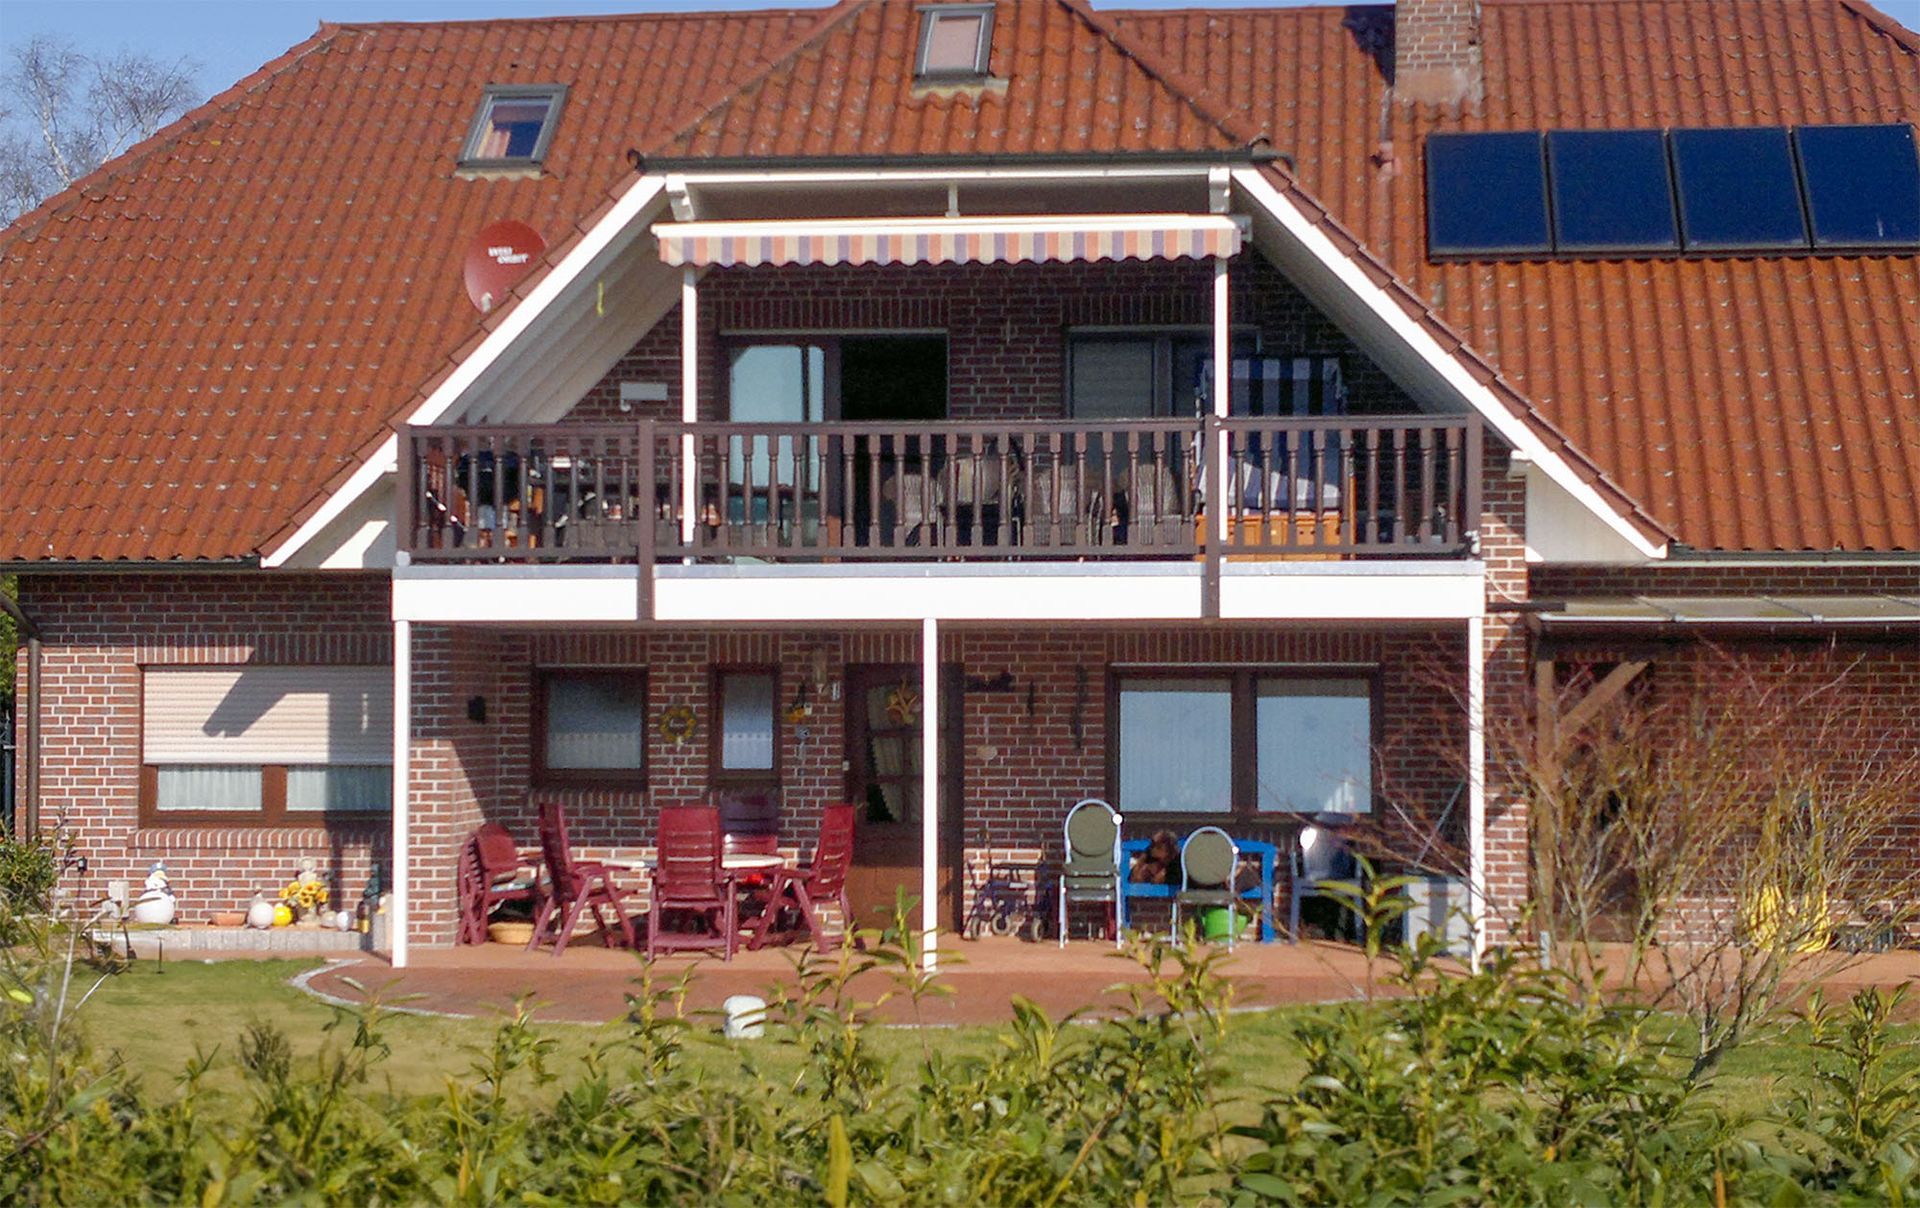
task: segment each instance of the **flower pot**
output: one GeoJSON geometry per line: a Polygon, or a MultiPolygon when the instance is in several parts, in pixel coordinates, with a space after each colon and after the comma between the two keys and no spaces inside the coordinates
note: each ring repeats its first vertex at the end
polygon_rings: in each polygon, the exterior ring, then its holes
{"type": "Polygon", "coordinates": [[[1230,908],[1214,907],[1201,911],[1199,920],[1202,938],[1211,941],[1224,941],[1231,935],[1236,939],[1243,935],[1249,920],[1248,916],[1230,908]]]}
{"type": "Polygon", "coordinates": [[[505,921],[489,923],[487,930],[490,942],[524,947],[532,939],[533,927],[530,922],[505,921]]]}

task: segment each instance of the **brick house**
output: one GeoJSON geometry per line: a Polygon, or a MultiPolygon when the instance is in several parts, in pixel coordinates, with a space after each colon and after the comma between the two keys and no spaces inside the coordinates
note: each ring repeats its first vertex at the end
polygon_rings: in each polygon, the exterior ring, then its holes
{"type": "Polygon", "coordinates": [[[1498,941],[1530,886],[1526,811],[1489,768],[1484,719],[1538,708],[1536,685],[1640,662],[1684,690],[1711,643],[1782,677],[1811,649],[1845,649],[1893,747],[1920,743],[1920,174],[1920,38],[1859,0],[1402,0],[1397,6],[1121,12],[1054,0],[694,15],[329,26],[0,234],[4,327],[0,564],[20,574],[24,744],[16,824],[69,832],[89,861],[83,893],[166,860],[191,918],[235,905],[313,855],[350,899],[379,865],[401,915],[392,955],[453,941],[456,848],[485,819],[530,836],[536,801],[564,800],[578,845],[617,858],[644,854],[659,806],[771,790],[797,849],[826,802],[857,803],[860,905],[924,892],[934,923],[951,928],[991,856],[1053,851],[1065,807],[1087,795],[1116,801],[1132,833],[1204,820],[1280,838],[1301,813],[1356,812],[1388,862],[1459,873],[1482,897],[1481,938],[1498,941]]]}

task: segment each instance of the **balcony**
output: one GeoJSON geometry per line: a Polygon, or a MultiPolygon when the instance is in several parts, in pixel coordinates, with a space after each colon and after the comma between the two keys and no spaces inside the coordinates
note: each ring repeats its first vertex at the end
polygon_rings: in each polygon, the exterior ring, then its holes
{"type": "Polygon", "coordinates": [[[772,424],[641,420],[619,425],[420,427],[404,430],[398,499],[398,546],[411,563],[653,563],[661,561],[803,563],[1065,560],[1325,560],[1458,558],[1472,553],[1480,504],[1480,420],[1472,417],[1206,418],[1105,423],[1005,422],[772,424]],[[1215,482],[1226,483],[1224,522],[1209,523],[1215,482]]]}

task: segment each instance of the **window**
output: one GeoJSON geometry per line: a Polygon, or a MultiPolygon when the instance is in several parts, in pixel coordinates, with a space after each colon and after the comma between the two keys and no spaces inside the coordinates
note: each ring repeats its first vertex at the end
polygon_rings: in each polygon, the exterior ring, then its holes
{"type": "Polygon", "coordinates": [[[1171,669],[1117,673],[1111,687],[1115,742],[1109,758],[1110,791],[1121,812],[1146,814],[1363,813],[1371,810],[1373,687],[1370,678],[1254,670],[1171,669]]]}
{"type": "Polygon", "coordinates": [[[994,7],[990,4],[923,5],[916,76],[929,80],[964,81],[984,78],[988,73],[991,35],[994,7]]]}
{"type": "Polygon", "coordinates": [[[1365,813],[1370,810],[1372,691],[1368,680],[1340,679],[1266,678],[1255,682],[1255,756],[1257,807],[1260,811],[1365,813]]]}
{"type": "MultiPolygon", "coordinates": [[[[1069,411],[1074,417],[1097,421],[1194,416],[1211,410],[1212,335],[1204,330],[1140,330],[1124,331],[1082,331],[1070,333],[1068,340],[1069,411]]],[[[1254,355],[1258,341],[1252,333],[1234,333],[1232,351],[1236,361],[1254,355]]]]}
{"type": "Polygon", "coordinates": [[[559,85],[492,86],[487,89],[466,139],[460,161],[466,167],[523,167],[537,165],[545,159],[566,94],[566,87],[559,85]]]}
{"type": "Polygon", "coordinates": [[[769,668],[722,670],[716,676],[713,773],[716,779],[764,782],[776,778],[778,738],[778,696],[776,672],[769,668]]]}
{"type": "Polygon", "coordinates": [[[1678,249],[1678,240],[1665,138],[1659,130],[1550,131],[1547,144],[1555,226],[1555,247],[1562,252],[1662,251],[1678,249]]]}
{"type": "Polygon", "coordinates": [[[536,773],[543,782],[633,785],[643,782],[647,733],[645,676],[639,671],[546,670],[540,673],[536,725],[536,773]]]}
{"type": "Polygon", "coordinates": [[[391,752],[393,739],[391,668],[351,667],[148,668],[143,677],[141,815],[145,824],[322,824],[332,816],[389,813],[392,802],[391,752]]]}

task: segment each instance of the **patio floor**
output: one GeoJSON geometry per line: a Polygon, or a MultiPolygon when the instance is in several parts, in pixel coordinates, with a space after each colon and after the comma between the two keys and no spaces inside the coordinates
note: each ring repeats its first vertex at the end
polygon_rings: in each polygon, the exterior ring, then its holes
{"type": "MultiPolygon", "coordinates": [[[[311,991],[349,1001],[363,997],[346,979],[379,991],[388,1003],[409,995],[408,1008],[444,1014],[487,1016],[505,1011],[519,997],[531,995],[542,1019],[598,1023],[620,1018],[627,1010],[626,995],[637,992],[641,966],[636,954],[578,940],[561,959],[506,944],[415,951],[410,968],[396,971],[377,955],[336,962],[306,979],[311,991]]],[[[1086,1006],[1120,1006],[1127,1000],[1116,984],[1144,984],[1144,971],[1099,942],[1077,941],[1064,948],[1009,938],[943,944],[940,981],[953,992],[923,1001],[918,1009],[898,996],[880,1009],[877,1017],[891,1022],[945,1025],[997,1023],[1009,1019],[1015,994],[1033,1000],[1055,1017],[1086,1006]]],[[[1234,1006],[1252,1008],[1361,998],[1369,974],[1364,956],[1350,945],[1311,941],[1300,944],[1241,944],[1222,965],[1235,987],[1234,1006]]],[[[739,953],[732,962],[692,955],[663,956],[654,966],[661,985],[692,968],[688,1010],[714,1010],[730,994],[764,995],[775,982],[793,985],[791,961],[797,949],[739,953]]],[[[1795,983],[1822,982],[1830,998],[1841,998],[1863,986],[1920,982],[1920,951],[1905,951],[1845,959],[1810,958],[1796,972],[1795,983]]],[[[866,1002],[890,989],[887,975],[873,972],[855,984],[856,995],[866,1002]]],[[[1902,1014],[1920,1017],[1920,986],[1902,1014]]],[[[1382,984],[1393,966],[1384,960],[1373,972],[1382,984]]]]}
{"type": "MultiPolygon", "coordinates": [[[[344,981],[350,978],[381,992],[384,1000],[417,994],[407,1007],[461,1015],[491,1015],[509,1007],[520,995],[532,995],[545,1019],[602,1022],[624,1015],[627,995],[636,992],[642,964],[636,954],[577,940],[561,958],[500,944],[414,951],[409,968],[397,971],[376,955],[335,963],[307,980],[310,990],[352,1001],[362,996],[344,981]]],[[[1078,940],[1064,948],[1009,939],[943,943],[940,979],[953,993],[922,1001],[917,1017],[912,1004],[898,998],[882,1006],[878,1017],[892,1022],[943,1025],[997,1023],[1009,1018],[1014,995],[1030,998],[1056,1017],[1089,1005],[1122,1005],[1128,1000],[1116,983],[1145,984],[1147,976],[1133,961],[1117,958],[1112,945],[1078,940]]],[[[1305,944],[1239,944],[1222,967],[1235,984],[1235,1007],[1340,1000],[1360,996],[1367,978],[1367,960],[1351,946],[1309,941],[1305,944]]],[[[693,968],[688,1009],[713,1009],[734,993],[764,996],[775,982],[793,985],[792,963],[799,949],[739,952],[731,963],[702,955],[666,955],[655,963],[656,979],[662,985],[693,968]]],[[[887,974],[874,972],[854,983],[863,1002],[883,993],[892,985],[887,974]]]]}

